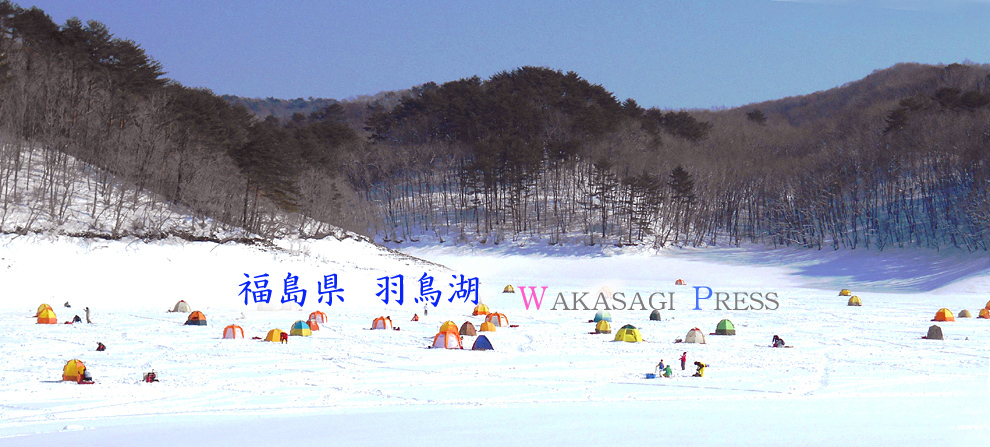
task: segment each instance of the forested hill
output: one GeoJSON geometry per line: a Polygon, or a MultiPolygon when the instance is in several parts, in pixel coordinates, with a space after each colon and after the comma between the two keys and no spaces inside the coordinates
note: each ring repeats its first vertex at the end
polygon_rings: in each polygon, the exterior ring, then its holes
{"type": "MultiPolygon", "coordinates": [[[[540,67],[519,67],[483,79],[475,77],[343,100],[249,100],[186,87],[163,76],[166,70],[135,42],[117,38],[99,21],[55,23],[42,11],[0,0],[0,232],[56,230],[68,207],[81,204],[92,216],[94,227],[108,218],[94,210],[136,208],[140,197],[154,197],[159,207],[182,206],[198,217],[267,237],[291,234],[306,237],[332,234],[339,226],[395,242],[423,240],[483,244],[524,241],[552,244],[720,245],[747,242],[820,248],[958,247],[970,250],[990,249],[990,163],[990,67],[970,64],[941,66],[901,64],[827,91],[719,111],[647,109],[573,73],[540,67]],[[75,197],[70,186],[84,179],[101,185],[92,197],[75,197]],[[25,185],[25,159],[29,170],[38,167],[41,184],[25,185]]],[[[113,235],[161,233],[162,226],[126,225],[111,224],[113,235]]]]}

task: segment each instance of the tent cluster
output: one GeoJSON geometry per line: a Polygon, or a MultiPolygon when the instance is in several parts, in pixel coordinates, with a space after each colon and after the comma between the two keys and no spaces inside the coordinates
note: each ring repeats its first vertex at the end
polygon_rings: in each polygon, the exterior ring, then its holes
{"type": "MultiPolygon", "coordinates": [[[[472,316],[484,316],[484,321],[477,327],[471,321],[466,321],[459,326],[453,321],[448,320],[441,325],[430,346],[431,348],[454,349],[464,349],[464,344],[462,337],[470,336],[477,337],[472,346],[471,350],[493,350],[492,344],[486,335],[478,335],[478,332],[495,332],[497,327],[510,327],[507,316],[498,312],[492,312],[487,305],[480,303],[473,309],[472,316]]],[[[506,286],[507,293],[512,291],[511,286],[506,286]]]]}
{"type": "MultiPolygon", "coordinates": [[[[283,340],[282,334],[286,334],[286,337],[290,336],[311,336],[314,331],[320,330],[319,323],[326,323],[327,319],[327,315],[321,311],[315,311],[310,313],[307,320],[299,320],[293,323],[290,327],[290,331],[286,332],[277,328],[269,330],[263,340],[271,342],[279,342],[283,340]]],[[[235,324],[231,324],[223,328],[222,339],[245,339],[245,334],[244,329],[240,326],[235,324]]],[[[194,312],[194,314],[198,313],[202,316],[201,312],[194,312]]],[[[189,320],[194,320],[191,315],[189,320]]],[[[187,320],[186,324],[190,324],[187,320]]],[[[205,321],[205,316],[202,320],[205,321]]]]}

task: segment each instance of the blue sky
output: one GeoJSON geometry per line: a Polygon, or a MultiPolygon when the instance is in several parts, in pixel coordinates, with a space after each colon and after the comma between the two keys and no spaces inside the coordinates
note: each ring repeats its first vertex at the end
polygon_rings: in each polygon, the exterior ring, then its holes
{"type": "Polygon", "coordinates": [[[853,81],[899,62],[946,63],[969,61],[990,63],[990,0],[624,1],[458,1],[176,0],[39,0],[17,2],[23,7],[38,6],[60,24],[72,16],[104,22],[116,36],[137,42],[165,66],[167,76],[189,86],[210,88],[217,94],[278,98],[321,97],[341,99],[408,87],[430,81],[441,83],[475,75],[483,77],[529,64],[574,72],[614,93],[620,100],[631,97],[643,105],[667,109],[729,107],[819,91],[853,81]]]}

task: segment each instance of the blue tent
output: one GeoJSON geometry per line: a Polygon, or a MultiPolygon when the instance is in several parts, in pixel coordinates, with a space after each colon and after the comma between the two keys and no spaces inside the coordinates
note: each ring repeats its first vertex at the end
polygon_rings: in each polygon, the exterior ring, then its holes
{"type": "Polygon", "coordinates": [[[494,350],[494,349],[489,340],[485,335],[480,335],[476,340],[473,345],[471,349],[474,350],[494,350]]]}
{"type": "Polygon", "coordinates": [[[606,320],[604,321],[612,322],[612,320],[609,312],[607,311],[599,311],[595,314],[594,321],[596,323],[601,320],[606,320]]]}

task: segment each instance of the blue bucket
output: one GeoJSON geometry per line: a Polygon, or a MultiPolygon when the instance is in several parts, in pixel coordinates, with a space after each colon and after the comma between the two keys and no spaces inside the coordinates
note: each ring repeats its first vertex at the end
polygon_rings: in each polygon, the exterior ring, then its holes
{"type": "Polygon", "coordinates": [[[653,379],[657,378],[656,374],[654,373],[646,373],[646,378],[649,379],[653,379]]]}

